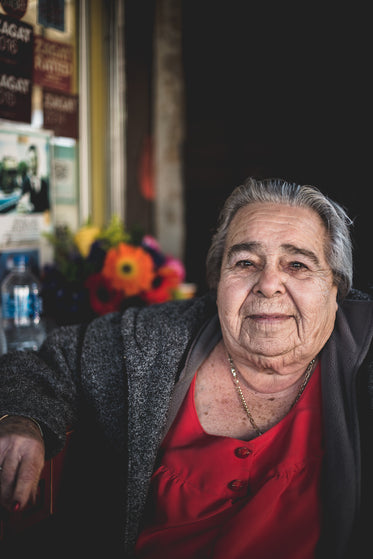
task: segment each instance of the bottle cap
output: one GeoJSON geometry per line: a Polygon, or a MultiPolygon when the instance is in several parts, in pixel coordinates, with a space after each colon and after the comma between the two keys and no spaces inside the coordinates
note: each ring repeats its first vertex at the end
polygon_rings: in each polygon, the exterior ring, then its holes
{"type": "Polygon", "coordinates": [[[27,266],[29,259],[28,255],[22,254],[24,253],[14,254],[13,260],[14,266],[19,267],[27,266]]]}

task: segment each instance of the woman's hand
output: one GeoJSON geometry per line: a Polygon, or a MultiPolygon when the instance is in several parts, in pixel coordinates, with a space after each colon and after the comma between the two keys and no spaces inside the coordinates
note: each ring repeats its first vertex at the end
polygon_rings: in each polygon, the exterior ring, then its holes
{"type": "Polygon", "coordinates": [[[0,422],[0,504],[10,511],[16,511],[24,509],[27,505],[35,503],[39,480],[44,464],[45,449],[43,440],[40,430],[35,422],[23,416],[8,416],[0,422]]]}

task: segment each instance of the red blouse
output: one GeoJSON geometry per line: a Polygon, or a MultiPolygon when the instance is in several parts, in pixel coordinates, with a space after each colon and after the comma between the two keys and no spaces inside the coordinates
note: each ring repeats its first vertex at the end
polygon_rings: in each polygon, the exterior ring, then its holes
{"type": "Polygon", "coordinates": [[[136,548],[138,559],[239,559],[249,557],[257,559],[313,559],[320,531],[320,513],[319,490],[322,453],[322,427],[320,366],[318,366],[297,404],[279,423],[262,435],[250,441],[209,435],[202,428],[197,415],[194,402],[195,377],[178,415],[162,445],[160,465],[153,475],[151,485],[151,517],[139,537],[136,548]]]}

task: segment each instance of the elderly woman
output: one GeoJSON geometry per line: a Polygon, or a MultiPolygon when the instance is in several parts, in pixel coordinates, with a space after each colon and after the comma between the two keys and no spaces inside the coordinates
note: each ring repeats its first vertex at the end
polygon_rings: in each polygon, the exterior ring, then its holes
{"type": "Polygon", "coordinates": [[[373,303],[352,288],[352,262],[349,219],[341,207],[313,187],[293,185],[282,180],[248,180],[233,192],[225,204],[207,259],[207,273],[212,293],[194,300],[129,310],[100,318],[87,326],[67,327],[54,331],[37,354],[18,352],[4,356],[0,362],[1,375],[0,410],[5,416],[0,425],[1,499],[6,508],[23,509],[33,497],[45,454],[50,457],[62,448],[67,424],[72,426],[79,444],[73,473],[80,480],[72,493],[79,497],[68,510],[70,517],[81,515],[78,530],[85,547],[89,541],[112,550],[110,557],[232,559],[245,557],[294,559],[359,557],[358,544],[365,550],[364,535],[369,522],[372,412],[368,388],[372,365],[373,303]],[[104,508],[98,514],[92,503],[104,508]]]}

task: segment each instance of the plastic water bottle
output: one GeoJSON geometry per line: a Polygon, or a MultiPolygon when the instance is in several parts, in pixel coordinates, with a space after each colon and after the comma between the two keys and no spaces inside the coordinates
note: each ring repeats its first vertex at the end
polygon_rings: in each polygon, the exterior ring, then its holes
{"type": "Polygon", "coordinates": [[[41,320],[42,304],[42,300],[40,294],[40,285],[39,281],[31,271],[28,266],[28,257],[22,253],[14,257],[14,267],[4,279],[1,285],[2,317],[2,321],[7,351],[28,349],[35,350],[39,348],[45,336],[45,331],[41,320]]]}
{"type": "Polygon", "coordinates": [[[4,331],[2,318],[1,309],[0,307],[0,355],[3,355],[7,351],[5,334],[4,331]]]}

